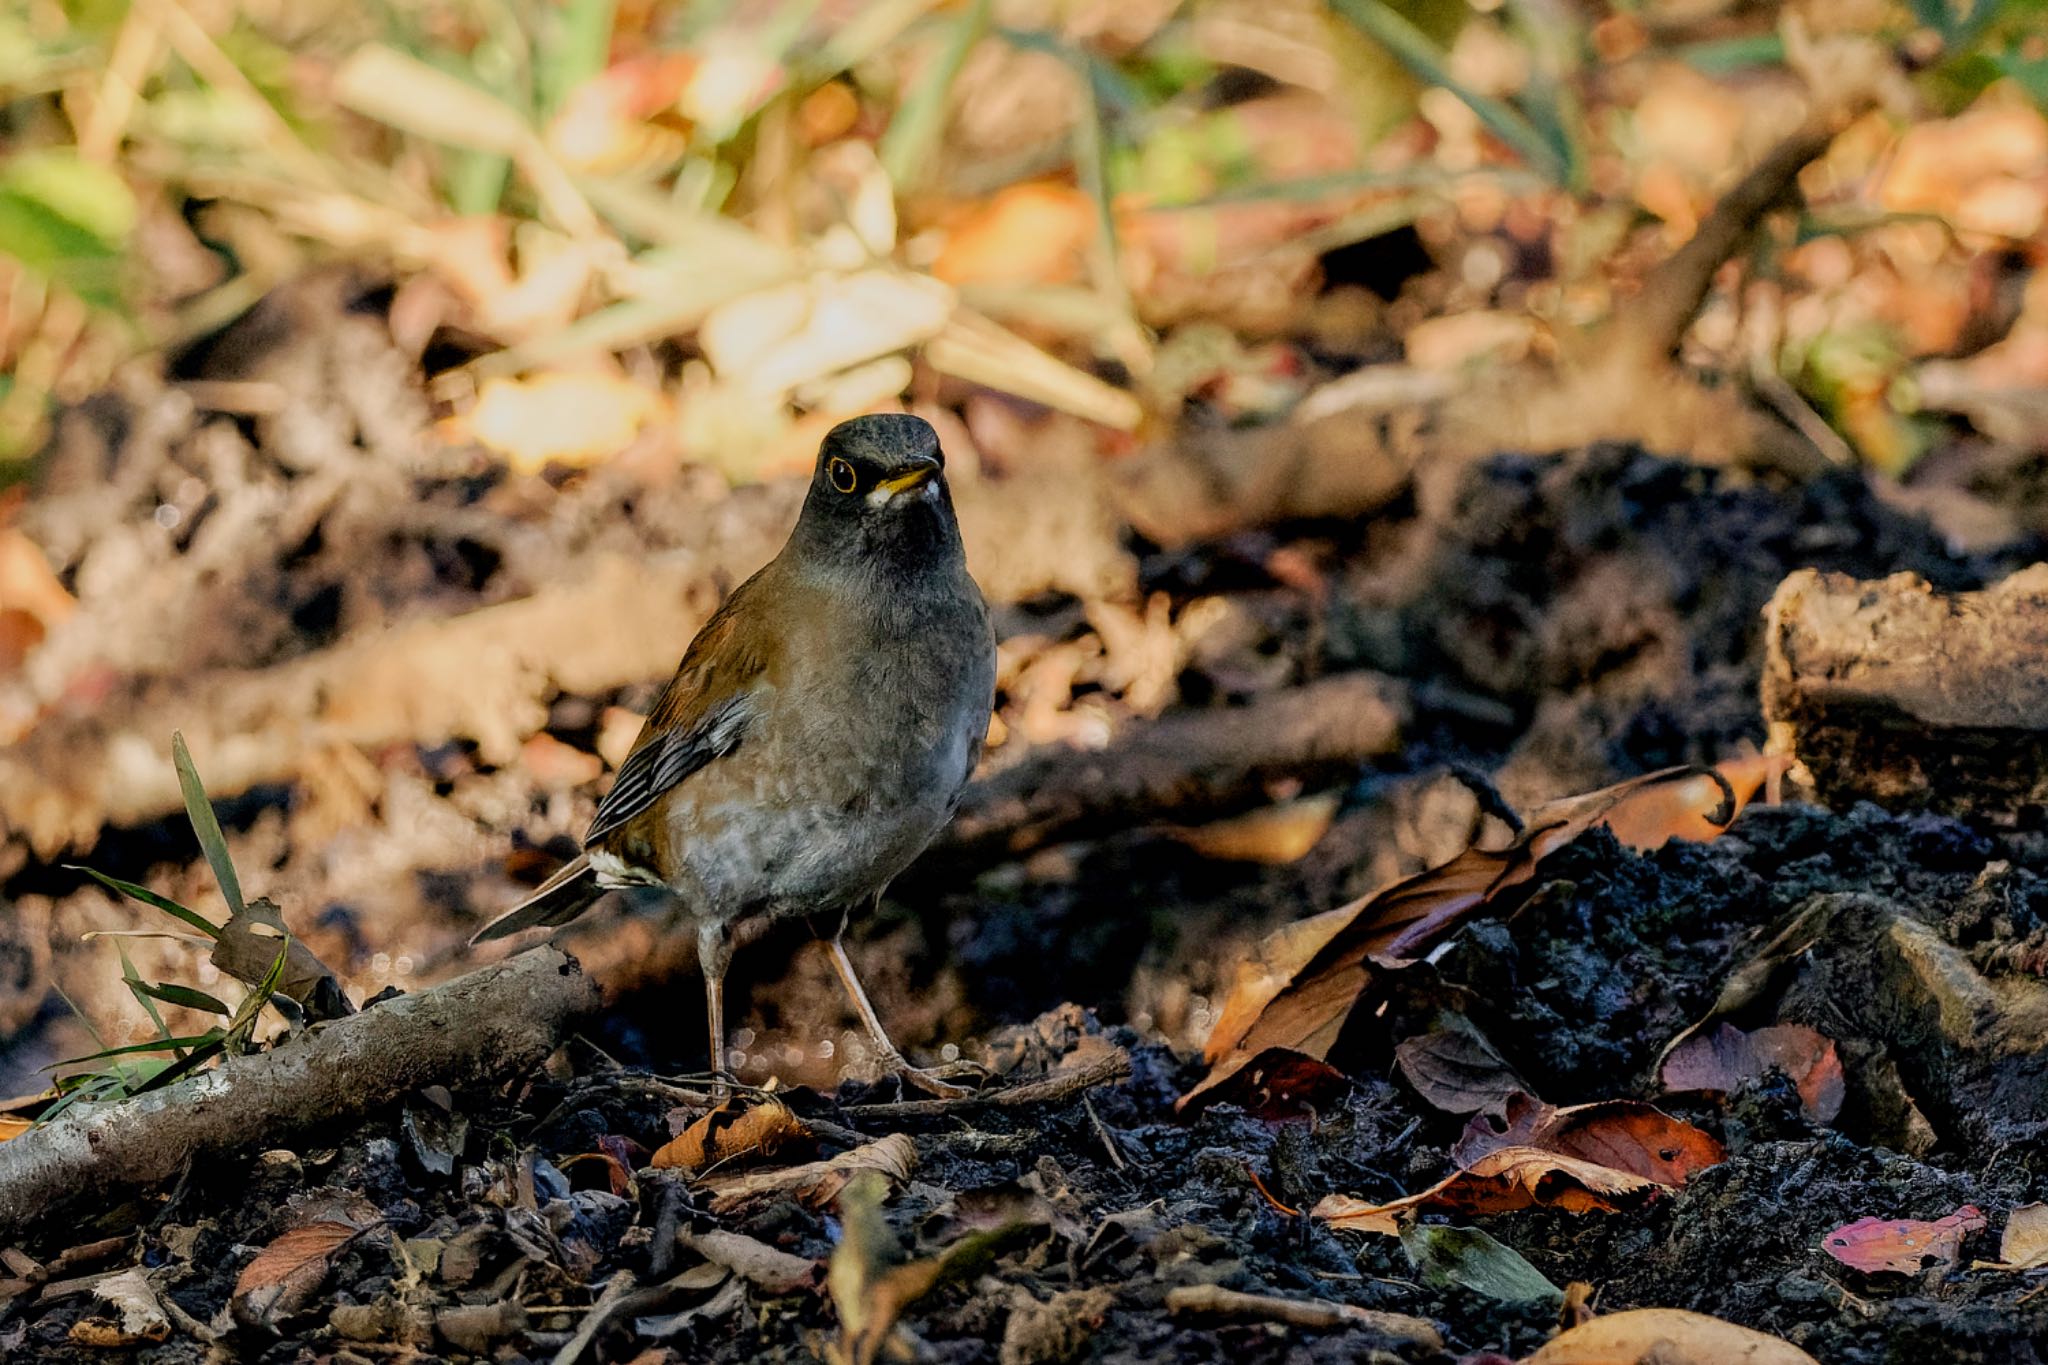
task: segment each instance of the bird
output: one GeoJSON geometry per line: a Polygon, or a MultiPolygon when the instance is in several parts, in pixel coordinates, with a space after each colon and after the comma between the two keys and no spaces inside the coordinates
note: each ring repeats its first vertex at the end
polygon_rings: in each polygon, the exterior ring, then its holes
{"type": "Polygon", "coordinates": [[[850,914],[871,907],[950,819],[981,755],[996,694],[996,643],[987,604],[969,572],[936,430],[914,414],[880,413],[842,421],[824,435],[796,525],[776,557],[731,593],[692,640],[601,801],[577,856],[523,901],[476,932],[471,945],[573,920],[610,889],[643,886],[665,889],[694,926],[706,995],[712,1072],[725,1074],[723,983],[738,933],[793,917],[809,918],[886,1070],[925,1091],[949,1096],[961,1090],[910,1064],[890,1040],[847,955],[843,937],[850,914]]]}

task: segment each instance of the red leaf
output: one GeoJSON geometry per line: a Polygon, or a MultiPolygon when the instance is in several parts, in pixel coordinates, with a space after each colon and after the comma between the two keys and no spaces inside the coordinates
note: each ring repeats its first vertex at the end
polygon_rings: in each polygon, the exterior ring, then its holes
{"type": "Polygon", "coordinates": [[[1509,1099],[1504,1129],[1486,1114],[1474,1118],[1450,1155],[1460,1167],[1470,1168],[1485,1154],[1507,1147],[1532,1147],[1634,1175],[1667,1187],[1682,1186],[1698,1171],[1722,1162],[1726,1150],[1709,1133],[1636,1100],[1612,1100],[1558,1109],[1524,1094],[1509,1099]]]}
{"type": "Polygon", "coordinates": [[[1956,1262],[1964,1236],[1987,1225],[1984,1215],[1974,1205],[1966,1205],[1942,1219],[1927,1221],[1867,1217],[1833,1230],[1822,1238],[1823,1250],[1844,1264],[1867,1273],[1889,1272],[1911,1274],[1938,1267],[1945,1270],[1956,1262]]]}
{"type": "Polygon", "coordinates": [[[1667,1090],[1729,1092],[1775,1068],[1793,1079],[1807,1114],[1820,1124],[1830,1122],[1840,1111],[1844,1095],[1844,1074],[1834,1043],[1814,1030],[1797,1024],[1776,1025],[1748,1033],[1724,1023],[1711,1034],[1694,1035],[1673,1048],[1662,1065],[1662,1081],[1667,1090]]]}

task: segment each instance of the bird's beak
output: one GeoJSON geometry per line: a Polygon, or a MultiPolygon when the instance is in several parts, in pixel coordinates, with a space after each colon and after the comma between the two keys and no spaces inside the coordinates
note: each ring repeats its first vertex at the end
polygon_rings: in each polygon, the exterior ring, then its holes
{"type": "Polygon", "coordinates": [[[893,500],[899,496],[922,487],[938,473],[940,466],[935,463],[927,463],[897,477],[876,481],[870,493],[870,499],[878,505],[893,500]]]}

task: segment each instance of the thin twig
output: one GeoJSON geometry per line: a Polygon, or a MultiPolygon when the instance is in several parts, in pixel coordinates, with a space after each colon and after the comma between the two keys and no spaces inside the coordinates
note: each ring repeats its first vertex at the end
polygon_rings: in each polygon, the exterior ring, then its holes
{"type": "Polygon", "coordinates": [[[1063,1100],[1074,1094],[1127,1079],[1131,1073],[1130,1055],[1120,1050],[1076,1071],[1017,1086],[960,1097],[848,1106],[841,1110],[847,1117],[896,1119],[940,1116],[987,1108],[1010,1109],[1063,1100]]]}
{"type": "Polygon", "coordinates": [[[1083,1105],[1096,1132],[1116,1169],[1121,1172],[1126,1169],[1126,1163],[1112,1134],[1093,1107],[1091,1099],[1084,1094],[1083,1105]]]}

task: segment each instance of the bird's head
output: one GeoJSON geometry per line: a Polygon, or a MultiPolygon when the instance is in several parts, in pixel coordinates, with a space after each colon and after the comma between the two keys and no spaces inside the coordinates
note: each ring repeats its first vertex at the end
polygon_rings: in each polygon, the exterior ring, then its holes
{"type": "Polygon", "coordinates": [[[871,553],[911,550],[937,542],[957,544],[958,536],[944,474],[944,456],[935,430],[925,419],[906,414],[876,414],[852,418],[832,428],[822,442],[799,527],[822,541],[871,553]]]}

